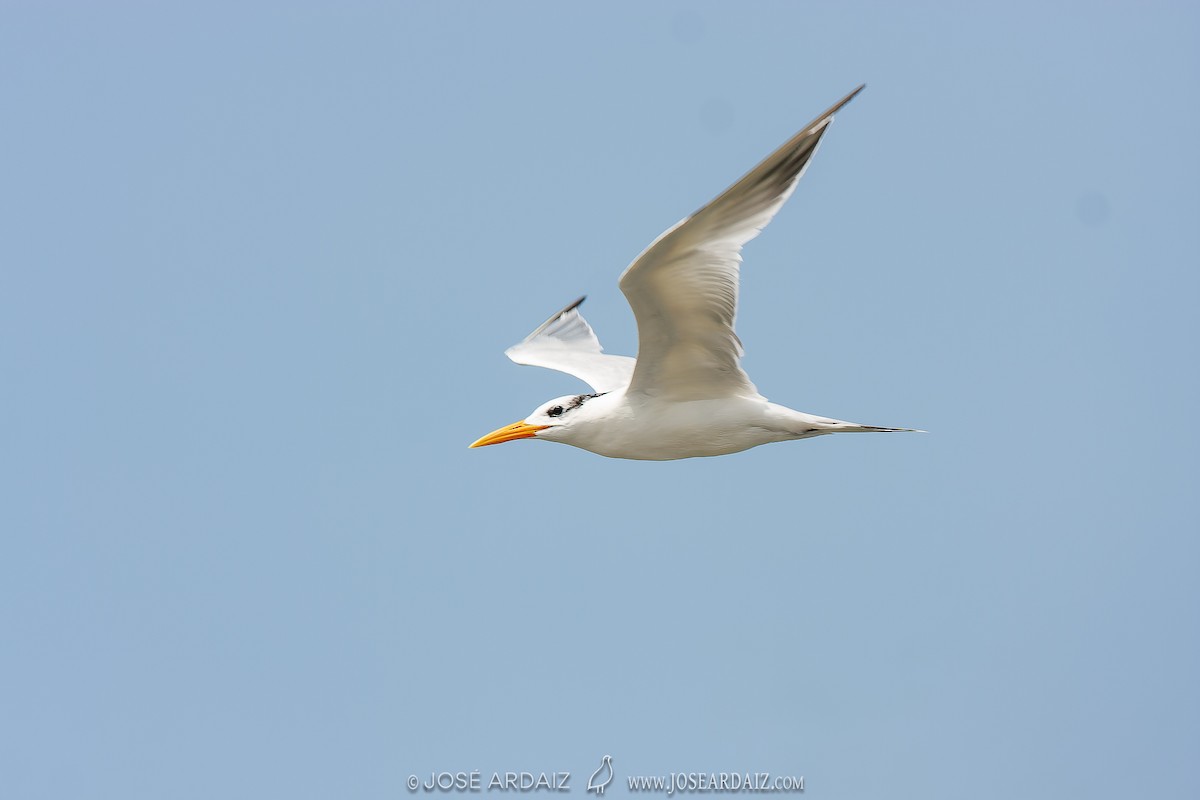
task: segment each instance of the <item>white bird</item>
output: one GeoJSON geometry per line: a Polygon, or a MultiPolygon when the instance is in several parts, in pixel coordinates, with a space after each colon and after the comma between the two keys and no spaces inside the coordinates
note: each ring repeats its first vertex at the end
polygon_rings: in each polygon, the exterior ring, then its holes
{"type": "Polygon", "coordinates": [[[613,769],[610,755],[603,755],[601,765],[590,777],[586,789],[589,792],[593,791],[598,795],[603,795],[606,788],[613,778],[613,769]]]}
{"type": "Polygon", "coordinates": [[[869,426],[803,413],[768,401],[757,390],[739,364],[742,347],[734,329],[742,246],[763,229],[793,192],[834,117],[865,85],[845,96],[713,201],[661,234],[622,274],[619,284],[636,317],[639,339],[637,358],[604,354],[597,338],[578,310],[582,297],[558,313],[505,353],[516,363],[553,369],[576,376],[591,386],[594,393],[564,396],[544,403],[524,420],[496,430],[471,444],[472,448],[528,438],[562,442],[612,458],[663,460],[729,454],[764,444],[840,432],[902,431],[910,429],[869,426]]]}

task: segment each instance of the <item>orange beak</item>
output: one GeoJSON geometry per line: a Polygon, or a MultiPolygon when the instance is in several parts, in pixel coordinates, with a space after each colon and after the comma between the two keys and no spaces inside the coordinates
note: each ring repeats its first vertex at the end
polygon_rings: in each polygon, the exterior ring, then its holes
{"type": "Polygon", "coordinates": [[[539,425],[531,425],[522,421],[501,428],[482,437],[468,447],[473,448],[497,444],[520,439],[531,438],[535,436],[537,432],[551,426],[539,425]]]}

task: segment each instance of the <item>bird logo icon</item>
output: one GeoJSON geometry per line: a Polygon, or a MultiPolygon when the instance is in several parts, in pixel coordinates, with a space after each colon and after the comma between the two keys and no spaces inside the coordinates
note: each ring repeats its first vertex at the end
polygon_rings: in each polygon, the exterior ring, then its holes
{"type": "Polygon", "coordinates": [[[610,755],[603,755],[601,766],[590,776],[586,790],[589,792],[595,792],[598,796],[602,796],[606,788],[613,779],[613,775],[612,760],[610,755]]]}

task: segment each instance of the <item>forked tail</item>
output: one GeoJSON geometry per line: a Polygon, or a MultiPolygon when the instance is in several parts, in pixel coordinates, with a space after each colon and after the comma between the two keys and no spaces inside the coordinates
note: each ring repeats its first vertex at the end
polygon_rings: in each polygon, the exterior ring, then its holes
{"type": "Polygon", "coordinates": [[[771,427],[787,432],[786,438],[805,438],[829,433],[852,432],[926,432],[918,429],[864,425],[857,423],[819,416],[798,411],[774,404],[769,404],[769,412],[779,421],[771,427]]]}
{"type": "Polygon", "coordinates": [[[918,432],[923,433],[926,431],[915,429],[864,425],[857,423],[812,415],[801,412],[793,412],[802,420],[803,430],[807,433],[865,432],[918,432]]]}
{"type": "Polygon", "coordinates": [[[852,423],[837,421],[837,425],[824,428],[827,432],[915,432],[924,433],[927,431],[915,429],[887,427],[860,425],[852,423]]]}

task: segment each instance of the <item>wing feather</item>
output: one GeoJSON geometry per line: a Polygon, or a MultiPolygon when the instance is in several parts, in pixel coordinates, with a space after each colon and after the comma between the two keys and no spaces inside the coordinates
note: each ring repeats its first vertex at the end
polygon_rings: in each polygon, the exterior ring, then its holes
{"type": "Polygon", "coordinates": [[[521,342],[507,349],[505,353],[515,363],[552,369],[575,376],[591,386],[595,392],[606,392],[625,387],[634,371],[635,358],[605,354],[594,332],[578,310],[585,298],[580,297],[541,325],[521,342]]]}
{"type": "Polygon", "coordinates": [[[742,246],[759,234],[795,189],[835,114],[864,87],[860,86],[817,118],[718,197],[659,236],[621,275],[620,286],[636,316],[640,347],[628,391],[680,401],[732,396],[757,396],[757,391],[739,364],[743,349],[734,329],[742,246]]]}

